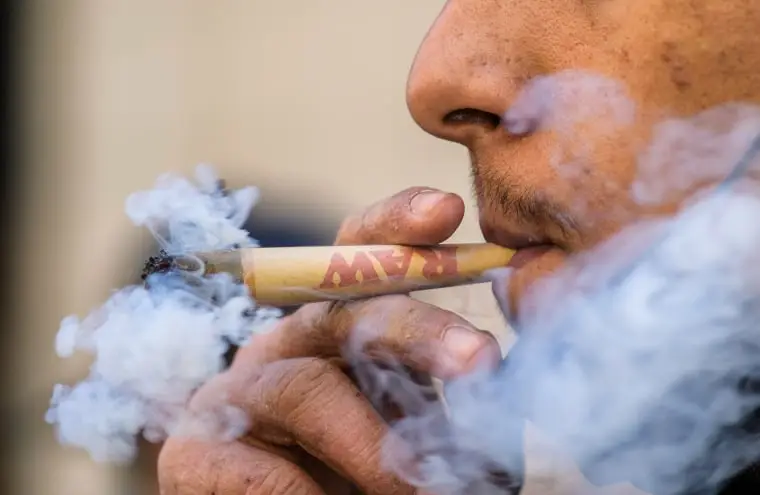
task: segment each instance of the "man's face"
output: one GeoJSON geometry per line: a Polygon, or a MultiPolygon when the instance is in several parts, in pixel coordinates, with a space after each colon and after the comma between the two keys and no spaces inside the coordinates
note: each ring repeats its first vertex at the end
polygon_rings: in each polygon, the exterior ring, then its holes
{"type": "Polygon", "coordinates": [[[684,118],[731,101],[760,103],[760,2],[750,0],[449,0],[421,46],[410,75],[407,99],[414,119],[431,134],[466,145],[470,151],[474,184],[479,206],[481,225],[486,239],[507,246],[550,245],[548,250],[524,250],[510,288],[510,303],[514,306],[530,283],[561,265],[565,256],[594,246],[646,212],[671,210],[677,202],[668,200],[646,208],[632,199],[631,186],[638,173],[637,157],[653,137],[653,126],[667,116],[684,118]],[[616,108],[563,128],[555,123],[602,102],[616,108]],[[542,76],[550,76],[547,85],[570,87],[564,99],[549,99],[531,84],[542,76]],[[547,106],[508,113],[528,87],[533,89],[533,107],[547,106]],[[606,81],[613,81],[628,94],[624,99],[606,81]],[[631,103],[632,117],[626,114],[625,100],[631,103]]]}

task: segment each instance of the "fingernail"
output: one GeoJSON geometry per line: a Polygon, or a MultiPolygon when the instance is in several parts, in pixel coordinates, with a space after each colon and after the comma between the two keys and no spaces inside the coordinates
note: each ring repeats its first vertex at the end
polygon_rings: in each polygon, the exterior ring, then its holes
{"type": "Polygon", "coordinates": [[[411,200],[410,208],[413,213],[419,215],[423,215],[427,214],[435,208],[442,200],[445,197],[446,193],[435,190],[425,190],[417,193],[411,200]]]}
{"type": "Polygon", "coordinates": [[[492,366],[497,364],[500,357],[497,341],[486,333],[475,330],[462,326],[456,326],[448,328],[443,336],[443,343],[446,350],[457,362],[462,372],[472,370],[474,367],[483,365],[492,366]]]}

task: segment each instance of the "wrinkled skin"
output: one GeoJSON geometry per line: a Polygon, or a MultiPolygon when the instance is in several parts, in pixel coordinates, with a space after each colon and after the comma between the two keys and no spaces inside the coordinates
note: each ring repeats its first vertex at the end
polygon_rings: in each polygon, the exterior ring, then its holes
{"type": "MultiPolygon", "coordinates": [[[[551,246],[519,267],[505,295],[514,311],[526,290],[542,277],[561,266],[568,255],[593,247],[648,211],[632,202],[628,191],[636,173],[636,148],[650,139],[653,125],[664,116],[688,116],[729,101],[760,102],[760,3],[750,0],[697,1],[685,0],[538,0],[532,1],[450,0],[428,34],[408,78],[408,104],[414,118],[427,133],[465,145],[470,151],[482,227],[486,238],[517,247],[538,243],[551,246]],[[636,104],[636,117],[619,132],[598,132],[608,124],[602,120],[576,130],[572,138],[591,146],[581,165],[582,173],[569,182],[551,163],[560,135],[535,124],[514,127],[501,119],[532,78],[573,69],[590,71],[619,81],[636,104]]],[[[162,495],[249,495],[351,493],[349,481],[367,494],[407,494],[415,490],[381,468],[380,446],[387,429],[384,421],[351,381],[340,358],[351,328],[365,325],[377,330],[374,346],[395,354],[409,368],[445,378],[464,373],[477,363],[494,365],[498,355],[495,342],[452,313],[398,295],[344,305],[310,304],[284,320],[272,334],[259,337],[237,355],[231,369],[204,387],[193,400],[191,408],[211,407],[222,392],[255,420],[251,431],[238,442],[218,443],[172,437],[164,446],[158,463],[162,495]]],[[[416,188],[401,193],[344,222],[336,241],[340,244],[365,243],[437,244],[446,240],[463,220],[464,204],[457,196],[416,188]]],[[[673,209],[666,201],[654,210],[673,209]]]]}
{"type": "MultiPolygon", "coordinates": [[[[372,328],[376,336],[370,344],[374,352],[388,352],[414,371],[447,379],[466,372],[477,365],[497,365],[500,355],[496,341],[455,314],[400,295],[338,305],[323,303],[307,305],[282,321],[274,332],[255,337],[248,346],[240,350],[229,370],[204,386],[193,399],[189,409],[200,412],[212,409],[222,396],[255,419],[251,431],[237,443],[209,442],[185,438],[169,439],[159,457],[159,480],[163,494],[236,495],[301,493],[308,494],[352,494],[347,478],[367,494],[413,494],[413,489],[382,468],[381,448],[387,429],[381,417],[346,374],[342,356],[353,328],[372,328]]],[[[458,196],[424,188],[411,188],[373,206],[364,213],[345,221],[336,241],[340,244],[406,243],[418,245],[437,244],[449,237],[459,225],[464,215],[464,203],[458,196]]]]}

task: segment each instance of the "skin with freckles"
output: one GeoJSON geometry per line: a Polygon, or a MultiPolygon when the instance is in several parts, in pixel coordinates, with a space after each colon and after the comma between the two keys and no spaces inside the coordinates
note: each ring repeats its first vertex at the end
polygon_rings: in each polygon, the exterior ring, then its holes
{"type": "MultiPolygon", "coordinates": [[[[409,77],[407,99],[412,116],[426,132],[468,147],[483,234],[488,239],[523,251],[510,284],[494,284],[506,312],[515,314],[528,289],[543,277],[562,266],[570,255],[592,248],[641,216],[674,211],[682,197],[673,196],[646,206],[633,200],[630,191],[637,174],[637,158],[655,136],[655,125],[665,118],[688,118],[710,108],[732,102],[760,103],[760,3],[754,0],[449,0],[419,49],[409,77]],[[589,109],[600,110],[582,118],[574,118],[589,109]]],[[[205,415],[226,399],[246,413],[252,425],[245,437],[233,442],[174,437],[165,444],[159,459],[161,495],[249,495],[349,493],[390,494],[421,493],[383,468],[381,443],[388,433],[388,412],[362,392],[350,372],[345,351],[358,329],[373,329],[362,337],[370,356],[392,356],[413,372],[447,379],[465,373],[476,365],[495,366],[499,356],[494,341],[457,316],[401,295],[351,303],[307,305],[285,320],[270,334],[258,337],[237,355],[231,369],[199,390],[189,409],[205,415]]],[[[462,198],[427,188],[412,188],[379,203],[345,221],[335,241],[341,244],[378,243],[436,244],[447,240],[465,215],[462,198]]]]}

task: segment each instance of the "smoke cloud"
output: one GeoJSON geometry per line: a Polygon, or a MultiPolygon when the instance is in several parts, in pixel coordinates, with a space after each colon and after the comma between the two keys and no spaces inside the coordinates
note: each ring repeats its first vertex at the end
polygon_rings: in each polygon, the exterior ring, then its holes
{"type": "MultiPolygon", "coordinates": [[[[629,481],[656,495],[712,494],[726,479],[760,455],[760,429],[750,421],[760,405],[760,197],[750,168],[716,189],[715,184],[732,174],[760,131],[760,109],[746,105],[726,105],[690,118],[663,120],[639,155],[639,178],[628,193],[637,204],[655,204],[683,197],[690,198],[677,215],[634,223],[599,247],[576,257],[559,273],[541,282],[524,303],[519,340],[497,373],[479,371],[446,385],[446,407],[432,398],[430,387],[408,378],[390,356],[381,367],[362,352],[366,332],[356,328],[357,340],[345,351],[364,390],[374,401],[391,401],[404,409],[408,416],[394,423],[386,447],[387,466],[412,484],[443,495],[504,493],[510,474],[522,477],[523,426],[527,419],[571,455],[593,482],[602,483],[629,481]]],[[[63,358],[80,349],[96,357],[89,378],[74,387],[57,386],[47,420],[56,426],[62,443],[86,448],[96,460],[129,460],[133,454],[137,435],[160,440],[178,427],[190,394],[222,368],[222,357],[230,343],[243,343],[252,332],[264,330],[278,315],[252,302],[241,285],[225,275],[216,275],[198,288],[169,276],[156,275],[147,285],[120,290],[103,306],[82,321],[72,316],[63,321],[55,347],[63,358]]],[[[136,224],[150,228],[170,253],[256,244],[239,228],[257,197],[253,188],[222,195],[211,172],[201,168],[198,186],[174,176],[161,179],[154,190],[133,195],[126,210],[136,224]]],[[[615,82],[575,72],[537,79],[516,102],[504,120],[515,135],[537,129],[556,132],[566,145],[578,129],[602,115],[627,127],[635,120],[636,108],[615,82]]],[[[595,151],[579,141],[570,149],[558,149],[555,165],[571,172],[595,151]]],[[[233,438],[245,429],[245,420],[230,408],[223,435],[233,438]]]]}
{"type": "MultiPolygon", "coordinates": [[[[685,119],[663,120],[639,158],[639,177],[629,194],[639,203],[653,204],[677,197],[690,197],[676,216],[651,218],[629,226],[606,243],[571,260],[563,271],[539,283],[523,305],[525,311],[520,317],[520,336],[498,373],[476,373],[446,386],[446,410],[430,401],[420,406],[423,390],[410,402],[409,415],[395,424],[386,449],[388,466],[414,485],[442,494],[505,493],[493,473],[510,472],[519,480],[523,473],[523,427],[527,419],[571,456],[593,483],[604,484],[630,481],[643,490],[658,495],[712,494],[731,476],[760,457],[760,429],[752,421],[760,406],[760,197],[752,177],[760,160],[745,154],[760,147],[760,108],[731,104],[685,119]]],[[[629,119],[631,104],[610,82],[600,85],[600,78],[575,73],[541,79],[517,101],[518,109],[507,118],[509,125],[521,126],[518,117],[567,133],[568,119],[558,123],[540,116],[552,111],[552,98],[537,97],[548,89],[569,88],[569,94],[602,94],[578,105],[585,113],[596,100],[615,115],[629,119]]]]}
{"type": "MultiPolygon", "coordinates": [[[[254,332],[265,331],[280,314],[274,309],[257,307],[245,287],[225,273],[192,282],[167,274],[154,274],[149,277],[145,286],[130,286],[115,292],[105,304],[83,319],[71,316],[63,320],[56,341],[56,352],[64,359],[79,351],[91,354],[94,359],[88,378],[73,387],[57,385],[45,420],[56,426],[60,443],[86,449],[96,461],[129,462],[135,454],[136,440],[141,434],[150,441],[160,441],[184,424],[185,405],[194,391],[223,368],[225,354],[231,345],[242,345],[254,332]]],[[[126,212],[136,226],[148,227],[169,254],[257,245],[241,227],[257,199],[257,190],[252,187],[226,192],[210,167],[202,166],[197,169],[197,184],[173,175],[161,177],[153,190],[133,194],[126,202],[126,212]]],[[[206,433],[234,438],[246,429],[245,417],[236,410],[219,405],[226,418],[210,418],[206,433]]],[[[196,418],[192,423],[199,435],[205,433],[196,418]]]]}

